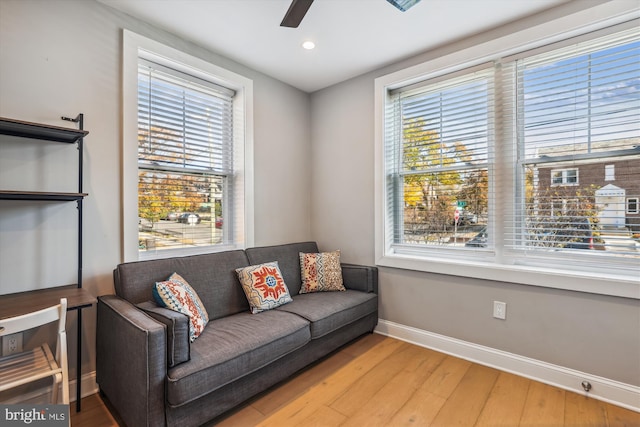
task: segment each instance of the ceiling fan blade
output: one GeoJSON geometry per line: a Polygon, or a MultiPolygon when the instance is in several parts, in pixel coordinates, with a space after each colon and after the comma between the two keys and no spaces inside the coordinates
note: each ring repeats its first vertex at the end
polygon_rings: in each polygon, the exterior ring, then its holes
{"type": "Polygon", "coordinates": [[[413,6],[421,0],[386,0],[393,5],[401,11],[404,12],[411,8],[413,6]]]}
{"type": "Polygon", "coordinates": [[[280,25],[280,26],[292,28],[297,28],[301,22],[314,0],[293,0],[280,25]]]}

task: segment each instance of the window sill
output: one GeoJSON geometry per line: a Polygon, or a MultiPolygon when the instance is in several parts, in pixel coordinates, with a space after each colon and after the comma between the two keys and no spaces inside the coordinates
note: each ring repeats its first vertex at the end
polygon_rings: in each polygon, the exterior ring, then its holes
{"type": "Polygon", "coordinates": [[[182,257],[202,254],[219,252],[239,249],[238,245],[228,244],[223,245],[205,246],[186,248],[165,249],[142,251],[138,252],[138,260],[142,261],[146,260],[161,259],[176,257],[182,257]]]}
{"type": "Polygon", "coordinates": [[[570,271],[536,265],[496,264],[485,259],[464,260],[426,259],[422,256],[411,254],[393,254],[380,256],[376,262],[377,266],[426,272],[518,284],[613,296],[640,300],[640,271],[617,275],[581,270],[570,271]]]}

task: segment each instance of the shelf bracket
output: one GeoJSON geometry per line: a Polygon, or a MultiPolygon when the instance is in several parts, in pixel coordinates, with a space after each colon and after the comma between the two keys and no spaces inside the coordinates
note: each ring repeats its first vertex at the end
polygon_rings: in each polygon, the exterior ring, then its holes
{"type": "Polygon", "coordinates": [[[76,123],[80,122],[81,118],[82,118],[82,114],[79,114],[77,117],[73,118],[68,117],[64,116],[61,117],[62,120],[69,121],[76,123]]]}

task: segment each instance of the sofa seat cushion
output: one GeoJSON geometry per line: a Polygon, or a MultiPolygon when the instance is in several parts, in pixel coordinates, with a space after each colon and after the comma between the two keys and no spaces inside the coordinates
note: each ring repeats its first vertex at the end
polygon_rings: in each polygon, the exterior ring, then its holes
{"type": "Polygon", "coordinates": [[[292,302],[275,309],[279,311],[284,311],[298,315],[311,322],[311,338],[313,339],[321,337],[334,331],[367,315],[376,312],[378,308],[378,299],[376,294],[350,290],[342,292],[325,292],[301,294],[294,296],[292,302]]]}
{"type": "Polygon", "coordinates": [[[167,399],[170,406],[176,407],[194,400],[278,360],[287,354],[303,346],[310,341],[309,322],[300,316],[285,312],[270,310],[258,314],[242,313],[210,321],[198,339],[191,344],[190,354],[191,360],[169,369],[167,377],[167,399]]]}

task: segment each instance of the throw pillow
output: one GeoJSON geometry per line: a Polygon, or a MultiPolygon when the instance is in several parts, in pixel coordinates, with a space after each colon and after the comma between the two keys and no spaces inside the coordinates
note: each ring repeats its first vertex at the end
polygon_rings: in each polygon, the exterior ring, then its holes
{"type": "Polygon", "coordinates": [[[343,284],[342,271],[340,263],[340,250],[322,253],[299,253],[300,259],[302,282],[300,293],[307,293],[329,291],[346,291],[343,284]]]}
{"type": "Polygon", "coordinates": [[[290,294],[281,274],[277,261],[235,269],[237,274],[251,308],[251,312],[254,314],[277,307],[292,301],[290,294]]]}
{"type": "Polygon", "coordinates": [[[165,281],[156,283],[153,289],[153,294],[154,298],[159,305],[186,315],[189,317],[189,337],[191,343],[202,333],[209,320],[208,314],[203,304],[194,289],[178,273],[174,273],[165,281]]]}

